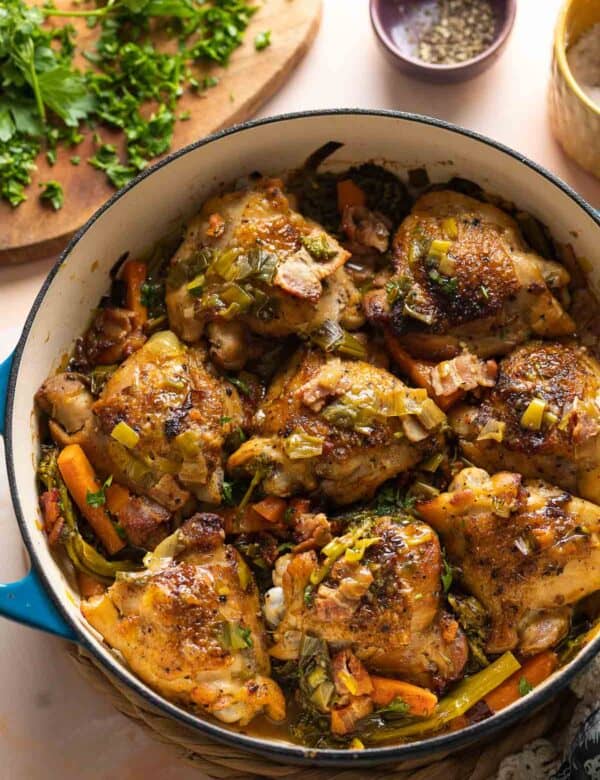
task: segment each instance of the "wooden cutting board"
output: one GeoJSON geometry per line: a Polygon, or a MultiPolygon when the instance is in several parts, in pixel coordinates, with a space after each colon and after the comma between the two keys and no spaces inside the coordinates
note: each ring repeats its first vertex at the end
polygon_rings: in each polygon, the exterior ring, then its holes
{"type": "MultiPolygon", "coordinates": [[[[307,51],[317,32],[321,14],[321,0],[263,0],[246,31],[244,44],[234,53],[227,68],[202,68],[201,75],[213,74],[219,77],[219,84],[197,95],[187,91],[178,103],[177,114],[189,110],[190,120],[176,122],[171,152],[218,130],[251,117],[263,103],[280,88],[307,51]],[[271,30],[271,45],[258,53],[253,46],[256,33],[271,30]]],[[[0,202],[0,264],[10,264],[51,257],[63,249],[69,238],[114,191],[103,173],[92,168],[86,161],[94,152],[93,134],[89,131],[77,148],[60,148],[55,166],[49,166],[43,153],[39,156],[26,201],[14,209],[4,201],[0,202]],[[40,183],[56,179],[63,185],[65,200],[62,209],[56,212],[39,201],[40,183]],[[70,158],[74,155],[82,157],[79,166],[71,165],[70,158]]],[[[88,29],[83,20],[71,20],[77,28],[77,42],[80,49],[92,48],[96,32],[88,29]]],[[[100,127],[103,143],[118,143],[119,135],[100,127]]],[[[57,8],[73,8],[72,0],[56,0],[57,8]]]]}

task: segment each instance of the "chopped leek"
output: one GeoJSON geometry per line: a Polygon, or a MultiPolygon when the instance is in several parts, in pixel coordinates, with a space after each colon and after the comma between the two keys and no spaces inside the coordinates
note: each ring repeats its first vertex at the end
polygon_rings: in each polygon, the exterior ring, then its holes
{"type": "Polygon", "coordinates": [[[440,257],[448,252],[452,245],[452,242],[447,240],[434,239],[431,243],[429,250],[429,255],[440,257]]]}
{"type": "Polygon", "coordinates": [[[241,588],[245,591],[252,580],[252,574],[249,568],[244,559],[240,555],[237,562],[237,573],[241,588]]]}
{"type": "Polygon", "coordinates": [[[232,283],[227,285],[226,285],[220,293],[221,298],[226,304],[231,305],[235,304],[239,312],[246,311],[253,302],[253,297],[241,287],[236,284],[232,283]]]}
{"type": "Polygon", "coordinates": [[[186,430],[175,437],[174,442],[177,449],[181,452],[185,459],[191,460],[200,453],[202,446],[202,435],[200,431],[190,430],[186,430]]]}
{"type": "Polygon", "coordinates": [[[230,281],[237,278],[236,269],[234,268],[234,264],[240,254],[240,250],[235,248],[228,248],[218,253],[218,254],[210,266],[210,272],[215,274],[228,281],[230,281]]]}
{"type": "Polygon", "coordinates": [[[122,421],[115,425],[111,432],[111,437],[127,448],[132,449],[138,444],[140,437],[138,433],[125,422],[122,421]]]}
{"type": "Polygon", "coordinates": [[[451,217],[442,220],[442,227],[446,235],[450,239],[455,241],[458,237],[458,226],[455,218],[451,217]]]}
{"type": "Polygon", "coordinates": [[[446,276],[450,277],[454,276],[456,269],[456,260],[448,254],[444,254],[446,255],[442,255],[439,261],[438,266],[439,271],[446,276]]]}
{"type": "Polygon", "coordinates": [[[493,419],[489,419],[485,424],[477,437],[477,441],[489,440],[493,440],[498,442],[502,442],[504,437],[506,426],[505,422],[493,419]]]}
{"type": "Polygon", "coordinates": [[[520,422],[521,426],[529,430],[538,431],[541,429],[544,414],[546,407],[546,401],[540,398],[534,398],[529,404],[522,416],[520,422]]]}
{"type": "Polygon", "coordinates": [[[186,285],[186,288],[190,295],[194,297],[200,297],[204,288],[205,276],[204,274],[199,274],[186,285]]]}
{"type": "Polygon", "coordinates": [[[371,537],[367,538],[359,539],[352,548],[346,548],[344,557],[349,562],[358,562],[362,559],[366,550],[371,546],[379,542],[381,537],[371,537]]]}
{"type": "Polygon", "coordinates": [[[227,649],[236,650],[241,650],[253,647],[253,641],[251,636],[251,632],[249,628],[243,628],[238,622],[227,620],[223,626],[223,644],[227,649]]]}
{"type": "Polygon", "coordinates": [[[429,398],[427,398],[422,402],[420,410],[416,414],[419,421],[427,430],[430,430],[444,424],[447,420],[445,413],[429,398]]]}
{"type": "Polygon", "coordinates": [[[416,309],[407,303],[404,303],[403,312],[404,314],[424,323],[424,324],[429,325],[433,324],[434,319],[433,315],[422,312],[416,309]]]}
{"type": "Polygon", "coordinates": [[[443,453],[436,453],[429,458],[421,464],[421,468],[426,471],[433,473],[437,470],[443,461],[445,457],[443,453]]]}
{"type": "Polygon", "coordinates": [[[404,737],[412,736],[438,730],[451,721],[463,714],[518,670],[521,666],[512,653],[507,652],[481,671],[461,681],[448,696],[444,697],[438,704],[432,717],[397,727],[381,728],[370,737],[374,741],[381,741],[404,737]]]}
{"type": "Polygon", "coordinates": [[[339,672],[339,677],[346,687],[350,694],[354,696],[358,694],[358,685],[356,680],[353,675],[343,670],[339,672]]]}
{"type": "Polygon", "coordinates": [[[306,433],[300,429],[298,429],[283,441],[284,449],[288,457],[292,460],[306,459],[316,457],[322,454],[324,438],[319,436],[313,436],[306,433]]]}
{"type": "Polygon", "coordinates": [[[319,328],[310,333],[309,339],[325,352],[338,352],[341,354],[358,359],[365,359],[367,355],[366,349],[362,343],[354,336],[344,330],[337,322],[330,320],[326,320],[319,328]]]}

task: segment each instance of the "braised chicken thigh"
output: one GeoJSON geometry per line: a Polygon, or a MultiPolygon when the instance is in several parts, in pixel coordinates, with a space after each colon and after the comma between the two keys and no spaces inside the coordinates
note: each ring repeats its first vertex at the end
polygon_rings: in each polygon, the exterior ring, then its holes
{"type": "Polygon", "coordinates": [[[447,492],[429,501],[418,504],[419,513],[441,536],[451,563],[458,568],[463,586],[479,599],[489,613],[491,629],[486,648],[489,653],[498,653],[518,647],[523,654],[533,654],[553,646],[568,633],[573,604],[600,588],[600,507],[541,481],[524,481],[519,473],[500,472],[491,476],[480,468],[466,468],[455,477],[447,492]]]}
{"type": "Polygon", "coordinates": [[[317,224],[293,210],[279,179],[263,179],[252,186],[210,199],[189,225],[184,240],[171,261],[166,299],[170,326],[184,341],[195,342],[202,336],[208,323],[213,323],[208,335],[212,342],[232,319],[240,319],[246,327],[238,331],[240,354],[245,350],[244,337],[246,329],[264,336],[286,336],[290,334],[307,334],[329,321],[351,328],[360,326],[362,319],[359,294],[342,268],[351,255],[317,224]]]}
{"type": "Polygon", "coordinates": [[[372,496],[377,487],[391,477],[413,466],[442,443],[440,432],[446,417],[423,390],[409,388],[389,372],[362,361],[345,360],[313,350],[300,350],[273,383],[255,416],[254,424],[255,434],[230,456],[227,466],[230,473],[262,474],[262,490],[273,495],[286,496],[317,490],[338,504],[346,504],[372,496]]]}
{"type": "Polygon", "coordinates": [[[480,357],[503,354],[532,336],[554,337],[573,335],[575,325],[552,292],[568,285],[569,275],[563,267],[528,251],[513,219],[499,208],[453,191],[435,191],[422,196],[415,204],[411,213],[402,223],[393,241],[393,274],[384,288],[375,289],[365,295],[364,304],[369,321],[387,326],[413,356],[434,360],[453,358],[465,347],[480,357]]]}
{"type": "Polygon", "coordinates": [[[236,389],[208,370],[206,354],[200,347],[187,348],[170,332],[162,332],[151,337],[144,346],[123,362],[106,383],[100,398],[96,402],[77,375],[58,375],[47,380],[36,395],[37,402],[49,415],[52,435],[60,444],[79,443],[97,470],[105,476],[112,474],[115,480],[149,496],[173,511],[182,508],[192,496],[211,503],[220,504],[223,475],[222,448],[227,436],[242,423],[241,405],[236,389]]]}
{"type": "Polygon", "coordinates": [[[469,461],[491,472],[509,468],[531,478],[539,477],[600,504],[600,363],[581,345],[534,341],[515,350],[501,362],[497,384],[486,395],[479,405],[457,407],[450,412],[450,422],[459,439],[462,452],[469,461]]]}
{"type": "Polygon", "coordinates": [[[310,551],[285,556],[276,563],[274,581],[281,590],[270,598],[279,597],[283,616],[275,631],[275,643],[270,652],[276,658],[288,660],[298,658],[301,636],[305,634],[316,636],[337,647],[350,647],[369,669],[399,676],[403,679],[438,690],[459,676],[467,659],[467,643],[457,623],[441,606],[441,552],[437,537],[430,527],[418,521],[409,522],[407,518],[382,516],[377,518],[358,518],[349,525],[343,535],[334,539],[319,551],[310,551]]]}
{"type": "Polygon", "coordinates": [[[285,718],[285,701],[279,687],[270,677],[270,664],[256,586],[247,565],[232,546],[224,544],[224,534],[218,516],[198,513],[190,519],[154,553],[146,571],[121,575],[105,594],[82,603],[82,612],[91,625],[99,631],[110,646],[120,651],[133,671],[155,690],[180,704],[202,709],[224,722],[245,725],[263,711],[276,721],[285,718]]]}

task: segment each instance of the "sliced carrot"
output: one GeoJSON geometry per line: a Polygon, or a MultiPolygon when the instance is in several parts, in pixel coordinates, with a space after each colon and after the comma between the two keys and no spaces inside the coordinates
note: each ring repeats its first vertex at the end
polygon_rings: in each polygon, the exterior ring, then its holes
{"type": "Polygon", "coordinates": [[[78,570],[76,574],[77,582],[79,591],[82,598],[87,599],[91,598],[94,596],[101,595],[105,592],[106,588],[100,581],[88,574],[78,570]]]}
{"type": "Polygon", "coordinates": [[[60,472],[74,501],[110,555],[114,554],[122,549],[125,545],[125,541],[120,538],[104,507],[100,506],[95,507],[87,503],[88,493],[96,493],[101,489],[93,469],[82,448],[77,444],[66,445],[59,455],[57,461],[60,472]]]}
{"type": "Polygon", "coordinates": [[[122,277],[126,284],[126,301],[127,307],[137,315],[139,325],[143,325],[147,321],[148,315],[146,306],[142,304],[141,295],[141,288],[147,276],[147,268],[146,264],[138,261],[128,261],[123,268],[122,277]]]}
{"type": "Polygon", "coordinates": [[[384,331],[385,344],[394,362],[417,386],[423,388],[444,412],[464,396],[464,392],[459,390],[450,395],[441,397],[436,395],[431,384],[431,370],[435,364],[427,361],[414,358],[401,346],[392,332],[387,327],[384,331]]]}
{"type": "Polygon", "coordinates": [[[125,487],[116,483],[112,483],[105,491],[106,499],[106,507],[111,514],[117,516],[117,517],[129,500],[130,496],[129,490],[125,487]]]}
{"type": "Polygon", "coordinates": [[[346,206],[353,206],[364,207],[366,204],[366,194],[353,180],[348,179],[337,182],[337,200],[339,213],[343,213],[346,206]]]}
{"type": "Polygon", "coordinates": [[[491,711],[495,713],[511,704],[526,693],[522,690],[524,685],[534,687],[544,681],[558,667],[558,657],[553,651],[545,651],[524,661],[520,669],[508,678],[500,685],[486,696],[484,700],[491,711]]]}
{"type": "Polygon", "coordinates": [[[273,496],[267,496],[266,498],[252,505],[252,509],[269,522],[275,524],[281,524],[284,519],[285,513],[287,509],[287,502],[281,498],[273,496]]]}
{"type": "Polygon", "coordinates": [[[428,717],[432,715],[438,702],[437,696],[429,690],[403,681],[371,675],[371,681],[373,685],[373,692],[370,696],[377,706],[387,706],[396,699],[401,699],[408,707],[408,714],[419,717],[428,717]]]}

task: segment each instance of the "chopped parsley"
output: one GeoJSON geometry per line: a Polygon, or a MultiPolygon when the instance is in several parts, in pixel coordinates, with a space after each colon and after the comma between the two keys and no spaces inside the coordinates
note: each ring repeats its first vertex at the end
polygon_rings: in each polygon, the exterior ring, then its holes
{"type": "Polygon", "coordinates": [[[251,390],[248,384],[243,380],[237,377],[227,376],[227,380],[237,388],[244,396],[249,397],[251,396],[251,390]]]}
{"type": "Polygon", "coordinates": [[[452,568],[444,556],[443,561],[443,568],[441,576],[441,580],[444,592],[444,594],[448,592],[452,584],[453,580],[453,573],[452,568]]]}
{"type": "Polygon", "coordinates": [[[377,714],[384,714],[388,713],[401,714],[405,714],[409,712],[409,706],[401,697],[395,697],[389,704],[384,707],[377,710],[377,714]]]}
{"type": "Polygon", "coordinates": [[[314,601],[314,587],[310,584],[304,588],[303,600],[306,607],[311,607],[314,601]]]}
{"type": "Polygon", "coordinates": [[[521,697],[525,696],[533,690],[533,686],[529,682],[524,676],[519,677],[518,687],[519,693],[521,697]]]}
{"type": "MultiPolygon", "coordinates": [[[[213,75],[198,80],[189,67],[192,63],[207,62],[225,66],[234,50],[242,43],[246,28],[257,7],[246,0],[212,0],[203,3],[190,0],[115,0],[95,8],[66,10],[57,9],[50,2],[41,7],[30,6],[25,0],[2,0],[0,12],[0,196],[16,208],[25,198],[37,155],[44,152],[50,164],[55,164],[58,144],[77,145],[84,137],[78,130],[84,121],[92,126],[103,125],[123,133],[125,143],[122,156],[113,146],[100,142],[89,163],[103,172],[114,187],[121,187],[146,167],[149,161],[171,148],[175,122],[189,119],[189,111],[176,112],[176,106],[186,87],[205,89],[218,83],[213,75]],[[83,70],[75,68],[76,30],[71,24],[53,28],[44,24],[47,18],[72,16],[87,17],[88,26],[99,29],[94,47],[83,52],[90,65],[83,70]],[[169,52],[158,50],[149,31],[157,27],[177,45],[169,52]]],[[[56,210],[63,204],[58,188],[53,186],[44,197],[56,210]]],[[[259,51],[271,42],[267,31],[257,38],[259,51]]],[[[79,164],[79,155],[71,158],[73,165],[79,164]]]]}
{"type": "Polygon", "coordinates": [[[271,42],[271,31],[269,30],[267,31],[259,32],[256,36],[254,40],[254,44],[256,51],[261,51],[270,46],[271,42]]]}
{"type": "Polygon", "coordinates": [[[64,201],[64,195],[62,187],[57,181],[53,180],[39,185],[44,188],[40,195],[40,200],[48,202],[54,210],[58,210],[62,208],[64,201]]]}
{"type": "Polygon", "coordinates": [[[449,277],[442,274],[435,268],[431,268],[428,273],[428,277],[443,294],[449,297],[455,296],[458,288],[458,281],[456,277],[449,277]]]}
{"type": "Polygon", "coordinates": [[[90,506],[97,508],[103,506],[106,502],[106,490],[112,483],[114,476],[110,475],[97,492],[87,491],[86,498],[86,503],[90,506]]]}

